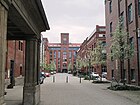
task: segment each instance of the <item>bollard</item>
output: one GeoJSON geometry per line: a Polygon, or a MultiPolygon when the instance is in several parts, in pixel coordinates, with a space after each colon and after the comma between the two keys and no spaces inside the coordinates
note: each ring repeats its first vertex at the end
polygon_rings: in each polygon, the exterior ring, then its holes
{"type": "Polygon", "coordinates": [[[80,77],[80,84],[81,82],[81,75],[80,77]]]}
{"type": "Polygon", "coordinates": [[[66,83],[68,83],[68,75],[66,78],[66,83]]]}
{"type": "Polygon", "coordinates": [[[55,76],[53,76],[53,84],[55,81],[55,76]]]}

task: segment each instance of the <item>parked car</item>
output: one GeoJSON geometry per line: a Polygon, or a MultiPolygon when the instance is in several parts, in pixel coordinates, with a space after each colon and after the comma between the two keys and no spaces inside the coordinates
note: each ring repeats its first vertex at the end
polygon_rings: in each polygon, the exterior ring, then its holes
{"type": "Polygon", "coordinates": [[[56,74],[56,71],[53,71],[54,74],[56,74]]]}
{"type": "Polygon", "coordinates": [[[71,70],[68,70],[68,74],[71,74],[71,70]]]}
{"type": "Polygon", "coordinates": [[[102,78],[107,78],[107,72],[103,72],[102,74],[102,78]]]}
{"type": "Polygon", "coordinates": [[[40,76],[40,84],[43,84],[44,82],[44,78],[45,80],[44,73],[43,75],[41,71],[40,76]]]}
{"type": "Polygon", "coordinates": [[[46,72],[45,75],[46,77],[50,77],[50,73],[46,72]]]}
{"type": "Polygon", "coordinates": [[[97,72],[93,72],[90,74],[90,78],[96,80],[100,80],[100,78],[99,74],[95,73],[97,72]]]}
{"type": "Polygon", "coordinates": [[[41,72],[41,74],[45,79],[46,77],[46,76],[45,72],[41,72]]]}
{"type": "Polygon", "coordinates": [[[52,71],[49,73],[52,75],[55,73],[52,71]]]}

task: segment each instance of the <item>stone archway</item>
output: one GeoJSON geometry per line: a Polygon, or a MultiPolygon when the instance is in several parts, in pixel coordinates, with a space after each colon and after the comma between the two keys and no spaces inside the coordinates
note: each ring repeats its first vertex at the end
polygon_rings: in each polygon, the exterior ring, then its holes
{"type": "Polygon", "coordinates": [[[23,105],[35,105],[39,104],[40,100],[40,94],[39,75],[39,58],[40,52],[39,47],[40,49],[40,33],[43,31],[49,30],[49,27],[48,22],[41,3],[41,0],[28,0],[30,1],[24,0],[1,0],[0,3],[0,85],[0,105],[5,105],[4,98],[4,83],[5,71],[6,53],[7,49],[6,42],[8,40],[25,40],[26,42],[25,67],[25,76],[23,92],[23,105]]]}

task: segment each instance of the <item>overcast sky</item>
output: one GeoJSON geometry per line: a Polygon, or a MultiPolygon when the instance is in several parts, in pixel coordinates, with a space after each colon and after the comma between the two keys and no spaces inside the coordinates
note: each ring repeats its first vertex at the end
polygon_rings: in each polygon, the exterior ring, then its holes
{"type": "Polygon", "coordinates": [[[104,0],[42,0],[43,5],[45,10],[48,21],[49,22],[50,30],[46,30],[48,31],[42,33],[43,35],[43,36],[48,38],[49,42],[53,43],[60,42],[60,33],[69,33],[70,42],[75,43],[82,43],[94,30],[96,25],[105,25],[105,16],[104,11],[105,13],[104,4],[104,0]]]}

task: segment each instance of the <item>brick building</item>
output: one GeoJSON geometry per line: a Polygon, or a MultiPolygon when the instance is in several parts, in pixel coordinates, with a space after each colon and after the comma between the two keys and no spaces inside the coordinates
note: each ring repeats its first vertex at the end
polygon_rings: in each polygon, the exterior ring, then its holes
{"type": "Polygon", "coordinates": [[[133,44],[135,51],[134,57],[130,59],[125,61],[124,72],[124,74],[123,75],[122,73],[119,69],[118,61],[117,60],[113,61],[111,59],[108,55],[107,59],[107,63],[108,79],[110,79],[114,78],[118,80],[119,80],[123,77],[121,76],[124,75],[124,78],[126,79],[127,83],[131,84],[140,85],[140,0],[105,0],[105,4],[106,22],[106,36],[107,46],[107,53],[111,53],[110,47],[111,43],[110,41],[112,38],[112,32],[114,32],[118,23],[120,17],[121,19],[121,23],[126,31],[129,35],[129,40],[130,44],[133,44]]]}
{"type": "MultiPolygon", "coordinates": [[[[90,36],[86,38],[82,44],[81,43],[80,49],[77,54],[77,56],[80,56],[82,58],[86,58],[86,55],[88,50],[92,50],[97,46],[97,42],[100,41],[102,41],[102,44],[105,45],[106,45],[106,31],[105,26],[102,26],[96,25],[96,27],[94,31],[92,32],[90,36]]],[[[106,65],[102,66],[104,65],[91,65],[90,70],[96,72],[101,75],[103,73],[101,72],[106,72],[107,70],[106,69],[106,65]]],[[[86,68],[85,67],[84,72],[87,72],[88,68],[86,68]]]]}
{"type": "Polygon", "coordinates": [[[6,75],[5,78],[10,78],[10,75],[14,75],[14,77],[18,77],[22,75],[24,75],[25,63],[25,42],[20,40],[15,40],[13,41],[7,41],[7,46],[8,50],[7,48],[6,59],[7,57],[6,61],[5,74],[6,75]]]}
{"type": "Polygon", "coordinates": [[[50,52],[46,51],[46,54],[48,58],[48,63],[51,63],[49,62],[54,61],[56,65],[56,71],[59,72],[67,72],[69,63],[71,62],[72,66],[72,69],[74,69],[74,65],[76,64],[76,60],[77,50],[79,49],[80,45],[80,43],[70,43],[69,40],[69,33],[61,33],[61,43],[48,43],[48,47],[49,51],[50,52]]]}
{"type": "MultiPolygon", "coordinates": [[[[43,38],[43,37],[42,35],[41,40],[40,53],[40,67],[43,66],[41,65],[47,63],[48,65],[49,59],[48,61],[49,56],[48,55],[49,51],[48,46],[48,39],[47,38],[43,38]]],[[[42,69],[43,69],[43,68],[39,68],[42,69]]]]}

